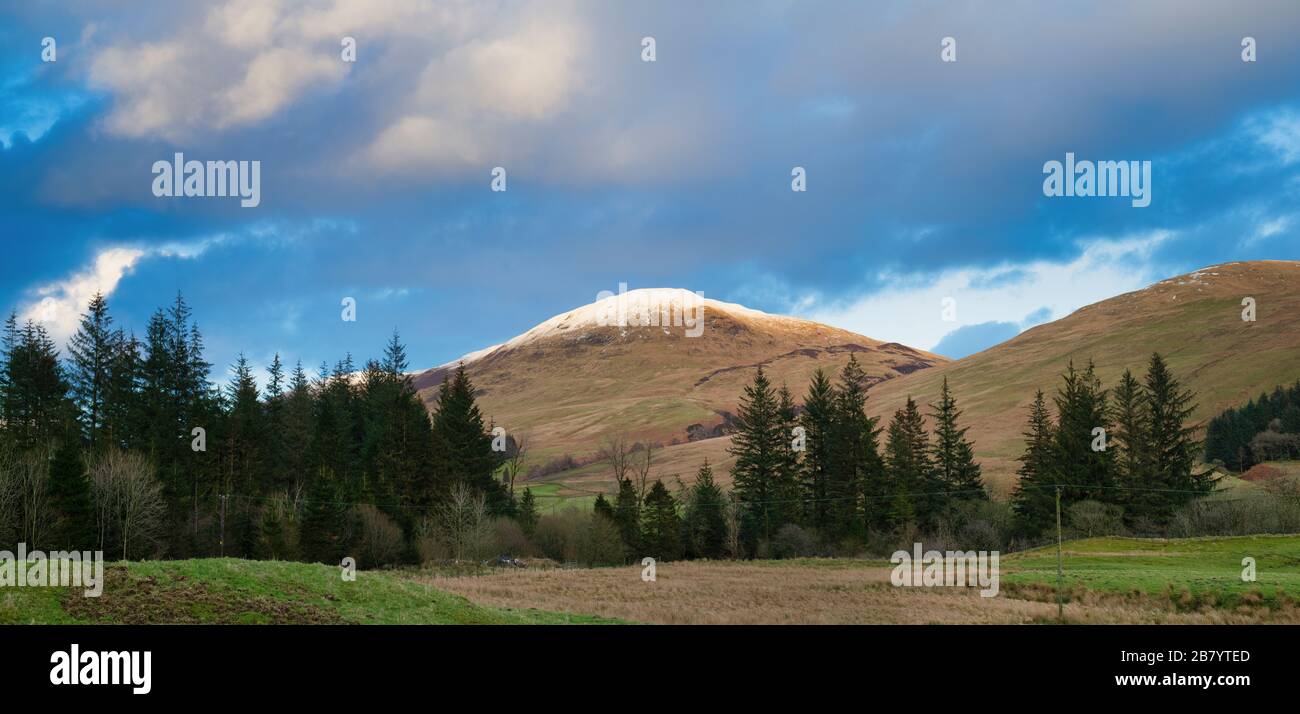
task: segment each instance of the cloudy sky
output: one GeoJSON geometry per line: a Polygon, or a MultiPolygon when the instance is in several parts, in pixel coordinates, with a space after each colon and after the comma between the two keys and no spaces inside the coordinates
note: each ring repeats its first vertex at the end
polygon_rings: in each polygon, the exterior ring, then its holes
{"type": "Polygon", "coordinates": [[[961,357],[1086,304],[1175,274],[1228,260],[1300,258],[1300,7],[1294,0],[1091,2],[498,2],[226,0],[188,3],[3,2],[0,24],[0,303],[66,336],[91,293],[104,291],[120,324],[141,334],[149,314],[182,290],[193,306],[220,374],[241,350],[261,366],[276,352],[311,366],[343,356],[374,357],[394,327],[404,334],[414,367],[432,366],[505,339],[617,287],[682,287],[763,310],[810,317],[873,336],[961,357]],[[1045,198],[1043,164],[1068,152],[1089,160],[1152,161],[1152,204],[1135,209],[1127,198],[1045,198]],[[243,209],[236,198],[155,198],[151,166],[178,152],[190,159],[261,161],[261,205],[243,209]],[[508,191],[490,191],[493,167],[506,168],[508,191]],[[339,319],[344,297],[357,299],[357,322],[339,319]],[[1254,37],[1258,61],[1242,62],[1242,38],[1254,37]],[[807,191],[791,191],[791,169],[806,170],[807,191]],[[956,62],[940,59],[945,36],[956,40],[956,62]],[[41,61],[45,37],[55,38],[56,62],[41,61]],[[356,62],[341,57],[344,36],[356,40],[356,62]],[[654,37],[655,62],[642,61],[644,37],[654,37]]]}

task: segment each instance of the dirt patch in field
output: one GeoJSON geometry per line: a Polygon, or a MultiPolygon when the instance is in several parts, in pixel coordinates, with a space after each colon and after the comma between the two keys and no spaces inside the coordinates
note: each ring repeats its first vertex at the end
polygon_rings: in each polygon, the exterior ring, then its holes
{"type": "MultiPolygon", "coordinates": [[[[1056,622],[1056,604],[1037,593],[1018,594],[1005,588],[997,597],[983,598],[974,588],[900,588],[891,586],[889,567],[823,568],[806,566],[693,561],[658,565],[656,582],[642,582],[640,566],[596,569],[498,572],[481,576],[419,577],[420,581],[463,596],[478,604],[500,607],[531,608],[604,616],[648,623],[683,624],[1011,624],[1056,622]]],[[[1157,602],[1120,598],[1067,603],[1066,621],[1084,623],[1224,623],[1277,622],[1280,613],[1260,608],[1175,612],[1157,602]]],[[[1280,619],[1287,622],[1295,614],[1293,610],[1280,619]]]]}
{"type": "Polygon", "coordinates": [[[100,597],[84,597],[81,590],[75,588],[62,601],[63,609],[74,617],[96,623],[131,624],[343,624],[347,622],[333,611],[313,605],[262,596],[248,596],[235,592],[210,589],[205,583],[182,578],[160,580],[154,577],[133,578],[124,567],[111,567],[105,570],[105,585],[100,597]]]}

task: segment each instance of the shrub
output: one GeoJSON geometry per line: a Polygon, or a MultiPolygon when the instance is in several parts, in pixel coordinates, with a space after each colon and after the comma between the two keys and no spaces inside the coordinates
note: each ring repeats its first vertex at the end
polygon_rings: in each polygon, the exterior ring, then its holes
{"type": "Polygon", "coordinates": [[[578,544],[577,559],[585,565],[594,566],[623,565],[626,561],[627,556],[621,533],[616,525],[608,518],[594,514],[584,514],[577,533],[578,544]]]}
{"type": "Polygon", "coordinates": [[[504,555],[513,557],[532,554],[533,549],[520,524],[515,520],[508,518],[496,518],[490,523],[492,555],[504,555]]]}
{"type": "Polygon", "coordinates": [[[1123,523],[1123,509],[1118,506],[1091,500],[1085,500],[1067,507],[1067,521],[1072,532],[1077,536],[1090,537],[1122,534],[1124,530],[1123,523]]]}
{"type": "Polygon", "coordinates": [[[388,516],[373,505],[366,504],[359,506],[361,540],[358,560],[362,567],[373,568],[400,563],[405,547],[405,543],[401,529],[388,516]]]}
{"type": "Polygon", "coordinates": [[[782,526],[773,538],[771,544],[771,553],[773,557],[780,559],[808,557],[816,554],[816,542],[813,536],[796,524],[789,523],[782,526]]]}

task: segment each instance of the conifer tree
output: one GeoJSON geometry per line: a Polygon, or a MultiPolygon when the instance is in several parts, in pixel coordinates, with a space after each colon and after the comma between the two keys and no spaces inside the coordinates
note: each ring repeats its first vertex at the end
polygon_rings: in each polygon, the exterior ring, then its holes
{"type": "Polygon", "coordinates": [[[1023,533],[1031,537],[1037,537],[1053,522],[1055,504],[1053,459],[1055,432],[1042,390],[1038,390],[1030,409],[1027,430],[1023,433],[1026,440],[1025,452],[1019,458],[1021,465],[1017,472],[1019,478],[1012,495],[1012,503],[1017,519],[1017,527],[1023,533]]]}
{"type": "Polygon", "coordinates": [[[53,526],[50,531],[50,543],[44,545],[47,550],[90,550],[96,546],[95,518],[89,478],[75,432],[70,428],[67,435],[59,443],[50,462],[49,481],[49,500],[53,526]]]}
{"type": "Polygon", "coordinates": [[[1110,409],[1113,428],[1110,443],[1115,452],[1114,461],[1114,473],[1117,486],[1132,490],[1118,490],[1115,500],[1124,504],[1127,514],[1131,517],[1152,507],[1150,501],[1155,494],[1147,489],[1152,485],[1151,473],[1147,466],[1151,451],[1148,408],[1145,390],[1129,370],[1125,371],[1113,392],[1110,409]]]}
{"type": "Polygon", "coordinates": [[[3,392],[0,396],[0,422],[11,442],[23,450],[43,446],[62,436],[68,419],[73,418],[74,406],[68,397],[69,387],[56,347],[43,326],[30,320],[20,329],[12,317],[6,328],[3,392]]]}
{"type": "Polygon", "coordinates": [[[111,389],[114,363],[120,348],[121,333],[113,330],[107,303],[102,294],[97,292],[91,300],[77,330],[70,339],[69,352],[71,367],[69,375],[74,399],[80,413],[83,434],[93,452],[100,444],[106,421],[107,401],[111,389]]]}
{"type": "Polygon", "coordinates": [[[884,467],[879,451],[879,434],[878,419],[866,416],[868,380],[853,354],[842,371],[834,395],[834,406],[829,437],[828,489],[829,535],[834,538],[864,537],[868,528],[882,524],[884,516],[881,499],[885,492],[884,467]]]}
{"type": "Polygon", "coordinates": [[[736,419],[738,428],[729,451],[737,458],[732,470],[734,489],[744,509],[746,540],[752,544],[758,538],[769,539],[776,529],[773,507],[784,463],[784,455],[787,443],[778,411],[778,399],[761,367],[757,371],[752,384],[745,387],[736,419]]]}
{"type": "Polygon", "coordinates": [[[1153,487],[1161,490],[1152,492],[1161,497],[1153,499],[1152,508],[1144,513],[1156,522],[1162,524],[1167,522],[1174,508],[1210,491],[1213,485],[1205,475],[1193,473],[1200,446],[1195,439],[1195,429],[1187,424],[1195,408],[1193,392],[1183,388],[1159,353],[1152,353],[1145,380],[1148,413],[1150,481],[1153,487]]]}
{"type": "Polygon", "coordinates": [[[641,503],[631,478],[626,478],[619,481],[619,488],[613,508],[613,518],[628,553],[634,553],[640,549],[641,541],[641,503]]]}
{"type": "Polygon", "coordinates": [[[473,393],[474,389],[462,363],[451,379],[444,381],[440,389],[438,403],[433,416],[433,432],[437,457],[441,464],[446,484],[464,482],[483,494],[489,511],[495,514],[507,514],[510,509],[508,494],[493,476],[498,461],[491,449],[492,438],[486,427],[473,393]]]}
{"type": "Polygon", "coordinates": [[[773,528],[777,530],[784,524],[802,521],[802,500],[799,483],[799,453],[794,450],[795,428],[798,423],[798,408],[789,389],[783,384],[777,394],[777,409],[778,431],[785,436],[777,453],[777,469],[772,491],[773,500],[771,512],[773,528]]]}
{"type": "Polygon", "coordinates": [[[658,560],[672,560],[680,557],[680,546],[679,542],[680,520],[675,499],[660,480],[656,480],[645,497],[642,514],[641,552],[658,560]]]}
{"type": "Polygon", "coordinates": [[[265,428],[258,390],[250,364],[241,352],[233,368],[233,376],[227,388],[226,397],[229,409],[225,439],[225,461],[226,467],[221,484],[222,492],[228,494],[259,494],[267,491],[269,474],[264,454],[264,446],[267,435],[265,428]]]}
{"type": "Polygon", "coordinates": [[[933,468],[923,418],[915,401],[909,396],[903,408],[896,411],[887,430],[885,457],[888,485],[889,523],[896,526],[912,522],[928,525],[935,510],[932,483],[933,468]]]}
{"type": "Polygon", "coordinates": [[[818,368],[813,375],[799,420],[805,431],[805,450],[802,457],[800,473],[807,522],[820,532],[826,533],[830,524],[828,471],[830,467],[831,435],[835,413],[835,394],[830,381],[822,369],[818,368]]]}
{"type": "Polygon", "coordinates": [[[957,422],[962,412],[957,407],[955,398],[952,394],[945,376],[942,383],[939,403],[931,406],[935,426],[934,431],[935,439],[932,456],[937,484],[943,490],[951,493],[950,499],[963,500],[988,499],[982,481],[980,465],[974,461],[973,445],[965,436],[967,428],[959,427],[957,422]]]}
{"type": "Polygon", "coordinates": [[[537,510],[535,498],[529,487],[525,487],[520,502],[516,518],[521,528],[525,535],[531,538],[535,533],[539,517],[537,510]]]}
{"type": "Polygon", "coordinates": [[[1119,500],[1117,492],[1112,489],[1114,452],[1108,446],[1111,429],[1107,393],[1101,386],[1092,363],[1080,373],[1071,362],[1062,378],[1062,385],[1054,399],[1057,410],[1057,424],[1053,448],[1052,481],[1062,485],[1062,508],[1086,499],[1113,503],[1119,500]],[[1105,449],[1094,449],[1094,444],[1101,444],[1101,433],[1097,429],[1106,433],[1105,449]]]}
{"type": "Polygon", "coordinates": [[[341,486],[337,477],[327,469],[322,468],[313,478],[306,499],[300,534],[300,548],[305,561],[332,564],[339,563],[352,544],[355,525],[351,507],[346,501],[347,489],[341,486]]]}
{"type": "Polygon", "coordinates": [[[106,445],[121,449],[147,448],[147,428],[141,409],[141,390],[142,344],[134,335],[124,336],[119,329],[116,337],[117,347],[110,368],[110,376],[104,402],[103,439],[106,445]]]}
{"type": "Polygon", "coordinates": [[[595,515],[607,518],[612,522],[616,522],[616,515],[613,507],[605,497],[603,493],[597,495],[594,504],[594,513],[595,515]]]}
{"type": "Polygon", "coordinates": [[[714,559],[724,557],[726,553],[727,526],[726,521],[726,497],[722,490],[714,481],[712,469],[706,459],[699,469],[696,478],[689,491],[685,528],[689,553],[694,556],[714,559]]]}

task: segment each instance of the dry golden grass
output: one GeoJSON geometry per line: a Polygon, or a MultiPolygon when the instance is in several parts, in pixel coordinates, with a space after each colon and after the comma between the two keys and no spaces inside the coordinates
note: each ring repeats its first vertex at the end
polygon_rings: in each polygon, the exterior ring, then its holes
{"type": "MultiPolygon", "coordinates": [[[[1006,591],[993,598],[981,598],[973,588],[895,588],[889,583],[889,568],[841,561],[818,563],[689,562],[660,563],[656,583],[641,582],[641,567],[559,570],[511,570],[478,576],[440,577],[419,576],[423,582],[466,597],[477,604],[513,608],[532,608],[617,618],[636,622],[670,624],[1008,624],[1055,621],[1056,605],[1034,592],[1025,592],[1025,598],[1009,597],[1006,591]]],[[[1266,610],[1212,611],[1176,613],[1156,603],[1120,597],[1091,597],[1066,606],[1067,621],[1085,623],[1251,623],[1263,620],[1299,622],[1295,612],[1268,615],[1266,610]]]]}

